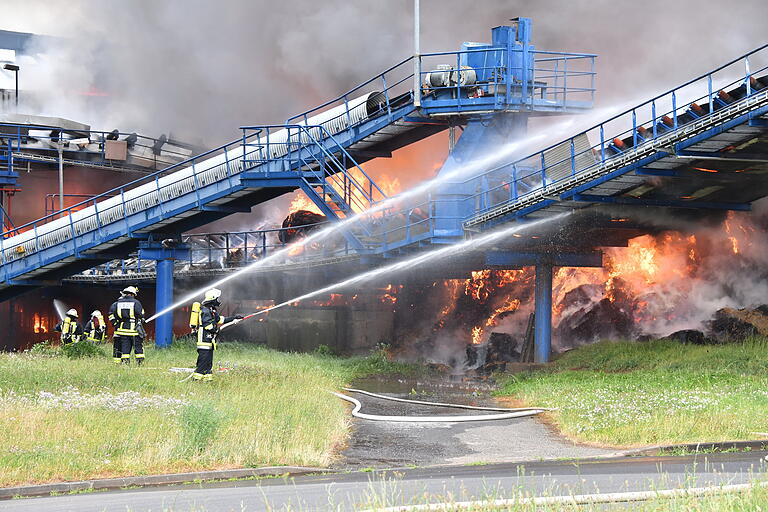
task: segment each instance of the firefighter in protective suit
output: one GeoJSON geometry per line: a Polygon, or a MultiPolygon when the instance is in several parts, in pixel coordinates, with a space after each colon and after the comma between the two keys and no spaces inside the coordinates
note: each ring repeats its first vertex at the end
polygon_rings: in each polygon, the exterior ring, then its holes
{"type": "Polygon", "coordinates": [[[106,339],[106,324],[102,313],[98,310],[94,310],[89,321],[85,324],[85,334],[87,340],[93,343],[103,343],[106,339]]]}
{"type": "Polygon", "coordinates": [[[66,345],[80,341],[83,333],[83,329],[78,322],[78,314],[75,309],[71,309],[66,312],[65,318],[58,324],[54,328],[55,331],[61,332],[61,339],[62,345],[66,345]]]}
{"type": "Polygon", "coordinates": [[[115,329],[113,340],[114,344],[113,351],[113,357],[124,364],[130,364],[131,353],[133,349],[137,365],[141,365],[144,360],[143,344],[144,332],[143,324],[144,318],[144,311],[142,305],[137,299],[138,289],[132,285],[122,290],[120,298],[110,306],[109,319],[115,329]]]}
{"type": "Polygon", "coordinates": [[[197,332],[197,350],[198,354],[196,366],[192,379],[199,381],[208,381],[212,380],[213,353],[216,348],[216,336],[224,324],[237,323],[243,319],[242,315],[227,317],[220,315],[217,310],[220,305],[219,298],[222,292],[216,288],[207,291],[201,304],[193,303],[190,327],[197,332]]]}

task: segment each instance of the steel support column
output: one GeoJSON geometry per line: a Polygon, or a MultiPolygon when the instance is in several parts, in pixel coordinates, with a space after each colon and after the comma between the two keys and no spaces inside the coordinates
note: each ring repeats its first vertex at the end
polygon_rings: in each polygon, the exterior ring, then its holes
{"type": "Polygon", "coordinates": [[[535,334],[534,338],[535,346],[535,362],[540,363],[548,362],[550,357],[551,349],[552,295],[552,265],[543,263],[535,266],[535,334]]]}
{"type": "MultiPolygon", "coordinates": [[[[156,262],[156,311],[160,311],[173,304],[173,279],[174,259],[163,259],[156,262]]],[[[172,344],[173,326],[173,312],[171,311],[157,317],[155,324],[155,345],[160,348],[168,347],[172,344]]]]}
{"type": "MultiPolygon", "coordinates": [[[[179,243],[173,239],[167,239],[162,242],[146,241],[139,242],[139,259],[151,259],[156,261],[156,300],[155,311],[161,311],[173,304],[173,281],[174,259],[188,260],[190,256],[189,246],[179,243]]],[[[168,347],[172,344],[173,328],[173,313],[169,312],[157,317],[155,324],[155,345],[160,348],[168,347]]]]}

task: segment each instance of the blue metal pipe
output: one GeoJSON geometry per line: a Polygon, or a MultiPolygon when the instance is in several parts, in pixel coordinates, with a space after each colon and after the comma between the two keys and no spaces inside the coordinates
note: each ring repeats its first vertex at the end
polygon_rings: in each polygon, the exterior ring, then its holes
{"type": "MultiPolygon", "coordinates": [[[[162,259],[157,261],[156,270],[156,311],[160,311],[173,304],[173,273],[174,263],[173,259],[162,259]]],[[[173,313],[169,312],[160,316],[156,319],[155,332],[155,345],[160,348],[169,347],[172,343],[173,313]]]]}
{"type": "Polygon", "coordinates": [[[535,362],[540,363],[544,363],[549,361],[551,350],[552,294],[552,266],[548,264],[540,264],[535,266],[535,332],[534,336],[535,362]]]}

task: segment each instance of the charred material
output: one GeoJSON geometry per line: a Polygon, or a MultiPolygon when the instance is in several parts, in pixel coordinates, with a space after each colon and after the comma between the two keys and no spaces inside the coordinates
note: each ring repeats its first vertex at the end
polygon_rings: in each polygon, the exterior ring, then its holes
{"type": "Polygon", "coordinates": [[[290,228],[279,232],[278,237],[281,243],[291,243],[300,240],[309,236],[315,231],[321,228],[323,224],[328,221],[326,216],[306,210],[298,210],[289,214],[282,223],[282,228],[290,228]]]}
{"type": "Polygon", "coordinates": [[[716,341],[706,336],[702,331],[690,329],[677,331],[667,336],[668,339],[686,344],[705,345],[716,343],[716,341]]]}
{"type": "Polygon", "coordinates": [[[604,339],[624,339],[631,338],[634,330],[632,312],[632,301],[625,297],[603,298],[594,302],[595,285],[582,285],[567,293],[563,301],[563,316],[557,328],[559,338],[570,343],[583,343],[597,341],[604,339]]]}
{"type": "Polygon", "coordinates": [[[742,341],[748,338],[759,334],[764,335],[768,334],[768,317],[762,312],[768,310],[768,306],[760,306],[759,308],[753,309],[743,309],[723,308],[717,311],[708,326],[713,336],[722,342],[735,341],[742,341]]]}

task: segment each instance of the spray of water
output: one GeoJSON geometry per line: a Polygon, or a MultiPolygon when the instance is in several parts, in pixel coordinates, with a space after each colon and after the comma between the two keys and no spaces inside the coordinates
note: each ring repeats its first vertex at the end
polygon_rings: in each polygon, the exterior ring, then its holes
{"type": "MultiPolygon", "coordinates": [[[[392,207],[397,203],[423,194],[444,183],[459,179],[470,179],[482,172],[491,172],[509,164],[509,159],[518,155],[524,150],[528,150],[534,144],[540,144],[545,140],[559,140],[567,133],[572,133],[577,121],[576,117],[559,122],[535,135],[530,135],[523,139],[507,144],[485,157],[474,160],[458,167],[450,172],[439,175],[395,196],[390,197],[361,212],[314,233],[302,240],[275,252],[271,255],[242,268],[216,281],[187,294],[174,303],[148,318],[146,322],[151,322],[158,317],[186,304],[202,294],[208,289],[218,287],[244,274],[277,261],[286,256],[297,246],[303,246],[322,241],[330,236],[351,228],[355,224],[369,217],[392,207]]],[[[578,116],[579,125],[591,126],[595,119],[611,115],[618,111],[619,107],[613,107],[593,111],[588,115],[578,116]]]]}
{"type": "Polygon", "coordinates": [[[54,307],[59,317],[59,319],[63,321],[66,315],[66,311],[68,310],[67,306],[61,301],[57,299],[54,299],[53,302],[54,307]]]}
{"type": "Polygon", "coordinates": [[[164,314],[177,308],[202,294],[205,290],[219,286],[257,268],[272,263],[289,254],[294,247],[303,246],[322,241],[332,235],[351,228],[355,224],[370,216],[390,208],[399,202],[422,194],[445,182],[465,176],[475,175],[500,160],[508,157],[521,149],[524,145],[529,144],[543,138],[543,134],[508,144],[495,153],[484,158],[475,160],[452,171],[421,183],[415,187],[395,196],[390,197],[374,205],[370,208],[333,224],[326,228],[318,231],[300,241],[285,247],[276,252],[214,282],[187,294],[176,302],[147,319],[149,322],[164,314]]]}
{"type": "Polygon", "coordinates": [[[558,221],[569,215],[569,213],[563,213],[548,218],[521,224],[516,224],[506,228],[498,230],[439,249],[425,252],[413,257],[402,260],[395,263],[359,274],[344,280],[310,292],[257,312],[254,316],[260,315],[287,305],[344,288],[351,285],[374,279],[383,275],[390,275],[405,270],[409,270],[428,263],[434,263],[441,259],[491,244],[511,235],[530,228],[539,227],[545,224],[558,221]]]}

